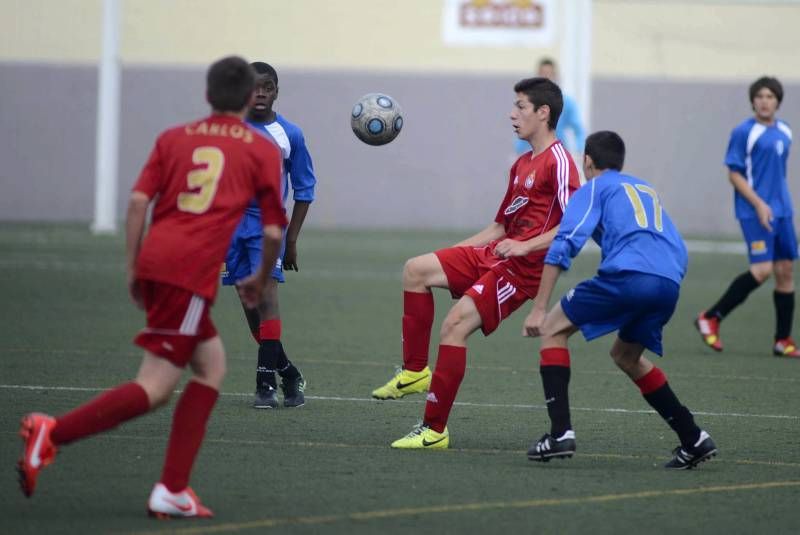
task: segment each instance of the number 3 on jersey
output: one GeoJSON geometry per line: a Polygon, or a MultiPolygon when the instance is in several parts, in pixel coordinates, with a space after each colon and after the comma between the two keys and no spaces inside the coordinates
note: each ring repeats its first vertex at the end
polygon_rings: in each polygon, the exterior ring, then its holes
{"type": "Polygon", "coordinates": [[[654,227],[659,232],[663,231],[662,208],[656,191],[650,187],[639,183],[635,187],[629,183],[621,183],[632,205],[637,223],[640,228],[648,228],[648,219],[641,197],[640,192],[645,194],[652,198],[654,218],[654,227]]]}
{"type": "Polygon", "coordinates": [[[205,164],[204,168],[194,169],[187,174],[188,189],[197,191],[182,192],[178,195],[177,204],[179,210],[195,214],[202,214],[209,209],[216,193],[219,181],[222,175],[225,162],[224,152],[217,147],[209,146],[197,147],[193,152],[192,159],[194,164],[199,165],[205,164]]]}

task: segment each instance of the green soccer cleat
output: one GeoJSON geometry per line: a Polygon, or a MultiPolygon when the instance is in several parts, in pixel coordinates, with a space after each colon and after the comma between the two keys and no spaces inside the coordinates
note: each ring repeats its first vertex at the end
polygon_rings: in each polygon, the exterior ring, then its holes
{"type": "Polygon", "coordinates": [[[413,371],[404,369],[400,369],[394,377],[383,386],[377,389],[372,392],[372,397],[378,399],[384,400],[389,399],[398,399],[410,394],[426,392],[429,388],[431,381],[431,370],[426,366],[422,371],[413,371]]]}
{"type": "Polygon", "coordinates": [[[422,424],[417,426],[406,436],[395,441],[391,445],[392,448],[403,449],[447,449],[449,445],[449,434],[447,428],[441,433],[435,431],[426,424],[422,424]]]}

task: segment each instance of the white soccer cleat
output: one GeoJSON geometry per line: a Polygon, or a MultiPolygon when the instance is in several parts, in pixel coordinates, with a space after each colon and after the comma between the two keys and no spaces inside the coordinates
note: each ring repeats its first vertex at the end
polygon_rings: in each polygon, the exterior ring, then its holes
{"type": "Polygon", "coordinates": [[[186,487],[183,491],[177,493],[173,493],[168,490],[165,485],[161,483],[157,483],[154,487],[148,501],[148,514],[160,519],[193,517],[202,518],[209,518],[213,517],[213,512],[209,509],[201,504],[199,499],[190,487],[186,487]]]}

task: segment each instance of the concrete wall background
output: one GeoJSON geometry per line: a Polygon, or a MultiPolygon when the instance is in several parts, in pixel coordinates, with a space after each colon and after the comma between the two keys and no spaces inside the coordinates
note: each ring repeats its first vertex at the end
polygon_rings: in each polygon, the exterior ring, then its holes
{"type": "MultiPolygon", "coordinates": [[[[234,9],[223,10],[212,0],[126,0],[124,4],[122,44],[123,78],[119,209],[123,210],[128,192],[159,130],[206,113],[203,91],[204,69],[211,59],[233,52],[272,62],[280,72],[281,95],[276,108],[304,128],[320,179],[318,200],[310,214],[309,225],[328,227],[441,227],[471,229],[483,226],[493,215],[505,187],[507,168],[513,160],[508,114],[512,98],[511,86],[545,53],[558,57],[558,49],[449,48],[439,41],[441,3],[428,0],[351,0],[342,3],[319,0],[236,0],[234,9]],[[399,100],[406,114],[405,131],[388,147],[369,147],[358,142],[349,130],[349,108],[361,94],[383,90],[399,100]]],[[[795,126],[800,124],[800,63],[794,58],[800,39],[794,29],[800,26],[800,4],[788,2],[648,1],[597,0],[594,5],[592,129],[618,129],[630,146],[626,169],[656,183],[666,206],[685,234],[738,234],[732,214],[731,190],[721,163],[730,129],[750,113],[745,90],[752,79],[764,73],[777,75],[785,82],[786,98],[780,116],[795,126]]],[[[98,0],[0,0],[0,50],[0,220],[91,220],[93,206],[95,111],[102,1],[98,0]]],[[[799,194],[800,158],[790,158],[790,187],[799,194]]]]}

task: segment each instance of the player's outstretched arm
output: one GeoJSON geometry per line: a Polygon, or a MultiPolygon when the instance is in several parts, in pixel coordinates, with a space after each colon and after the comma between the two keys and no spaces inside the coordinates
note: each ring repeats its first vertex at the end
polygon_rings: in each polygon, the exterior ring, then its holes
{"type": "Polygon", "coordinates": [[[309,209],[311,203],[307,201],[295,201],[292,211],[291,219],[287,229],[286,240],[286,247],[283,260],[283,265],[284,269],[289,270],[299,271],[299,267],[297,263],[297,249],[296,245],[299,234],[309,209]]]}
{"type": "Polygon", "coordinates": [[[144,234],[147,210],[150,200],[148,196],[142,192],[138,191],[133,191],[130,198],[127,212],[126,223],[126,266],[127,282],[130,296],[136,305],[140,308],[145,308],[135,279],[135,266],[141,246],[141,242],[144,234]]]}
{"type": "Polygon", "coordinates": [[[495,222],[493,222],[484,229],[472,236],[455,244],[454,247],[465,246],[480,247],[486,245],[492,241],[501,237],[505,234],[505,230],[502,224],[495,222]]]}
{"type": "Polygon", "coordinates": [[[562,271],[561,267],[557,265],[545,264],[542,275],[537,295],[534,300],[533,308],[525,319],[523,324],[522,335],[526,337],[537,337],[541,335],[541,329],[546,317],[547,309],[554,289],[557,281],[562,271]]]}
{"type": "Polygon", "coordinates": [[[772,228],[771,223],[774,217],[771,208],[756,192],[749,184],[746,178],[736,171],[731,170],[729,173],[729,179],[736,191],[746,199],[755,209],[760,223],[764,228],[771,232],[772,228]]]}
{"type": "Polygon", "coordinates": [[[262,259],[258,270],[247,278],[237,282],[236,286],[241,300],[244,305],[249,308],[254,308],[258,306],[262,300],[263,292],[264,287],[271,272],[271,266],[274,266],[280,253],[280,248],[283,236],[283,226],[271,224],[264,227],[263,251],[262,259]]]}

